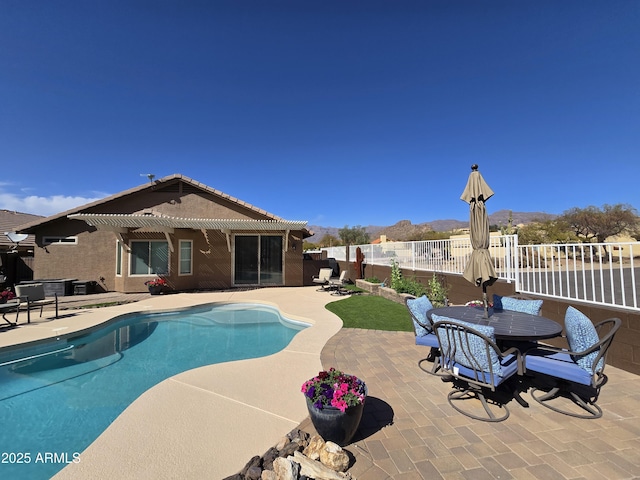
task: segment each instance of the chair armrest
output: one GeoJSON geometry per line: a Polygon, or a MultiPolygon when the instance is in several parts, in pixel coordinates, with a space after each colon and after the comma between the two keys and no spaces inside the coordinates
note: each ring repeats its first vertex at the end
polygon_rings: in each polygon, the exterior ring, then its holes
{"type": "MultiPolygon", "coordinates": [[[[553,353],[563,353],[568,354],[574,356],[583,356],[588,354],[598,349],[602,346],[602,342],[600,341],[590,347],[582,351],[573,351],[569,349],[565,348],[555,347],[549,345],[539,346],[528,351],[530,352],[539,351],[553,353]]],[[[524,354],[525,357],[528,353],[528,352],[524,354]]]]}
{"type": "Polygon", "coordinates": [[[517,363],[517,372],[520,376],[524,375],[524,367],[523,356],[519,349],[515,347],[512,347],[503,352],[498,349],[499,355],[502,359],[503,358],[510,355],[515,355],[517,363]]]}

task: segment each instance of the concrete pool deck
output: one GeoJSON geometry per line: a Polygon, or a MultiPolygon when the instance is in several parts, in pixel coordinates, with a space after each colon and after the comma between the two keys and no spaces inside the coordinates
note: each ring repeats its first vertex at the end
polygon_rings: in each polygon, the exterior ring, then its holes
{"type": "Polygon", "coordinates": [[[0,333],[0,346],[51,333],[56,328],[74,328],[131,311],[161,310],[217,301],[255,301],[278,305],[283,314],[294,319],[306,319],[315,326],[299,333],[284,351],[268,357],[203,367],[173,377],[142,394],[81,456],[81,463],[67,466],[55,479],[103,478],[134,479],[205,478],[220,479],[238,472],[252,456],[261,455],[295,427],[313,432],[299,386],[321,369],[333,366],[357,375],[367,382],[369,393],[361,426],[348,450],[355,457],[350,473],[359,480],[481,479],[632,479],[640,476],[640,377],[608,365],[609,383],[603,387],[598,403],[605,411],[601,420],[581,420],[557,414],[533,402],[527,393],[530,409],[510,402],[511,417],[502,423],[492,424],[475,421],[456,412],[445,399],[452,385],[421,371],[416,362],[425,356],[425,349],[415,345],[412,333],[341,328],[341,321],[324,308],[326,303],[341,299],[309,287],[230,292],[183,294],[148,298],[144,294],[138,303],[93,310],[60,311],[67,318],[39,321],[30,326],[0,333]]]}

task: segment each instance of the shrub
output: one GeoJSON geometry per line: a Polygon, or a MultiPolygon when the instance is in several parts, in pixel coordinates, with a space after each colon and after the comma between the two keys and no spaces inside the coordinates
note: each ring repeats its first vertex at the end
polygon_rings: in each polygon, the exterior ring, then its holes
{"type": "Polygon", "coordinates": [[[399,293],[404,293],[399,290],[403,282],[403,276],[399,264],[394,257],[391,261],[391,280],[390,287],[395,290],[399,293]]]}
{"type": "Polygon", "coordinates": [[[407,278],[401,278],[394,289],[398,293],[406,293],[418,297],[426,294],[427,293],[424,285],[422,284],[414,277],[409,279],[407,278]]]}
{"type": "Polygon", "coordinates": [[[438,278],[434,272],[432,279],[428,281],[426,290],[427,290],[426,294],[429,299],[434,307],[441,307],[446,305],[448,301],[448,292],[449,288],[446,286],[442,280],[438,278]]]}
{"type": "Polygon", "coordinates": [[[406,293],[417,297],[425,295],[429,298],[434,307],[440,307],[445,306],[448,302],[448,288],[440,278],[434,273],[432,278],[428,281],[426,286],[420,283],[416,277],[409,279],[403,277],[402,272],[397,261],[392,258],[391,263],[392,270],[391,273],[391,288],[398,293],[406,293]]]}

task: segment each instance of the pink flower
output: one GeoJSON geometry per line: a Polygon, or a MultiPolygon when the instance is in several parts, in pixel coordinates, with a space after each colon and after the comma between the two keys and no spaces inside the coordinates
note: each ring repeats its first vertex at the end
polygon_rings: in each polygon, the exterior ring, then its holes
{"type": "Polygon", "coordinates": [[[338,400],[334,399],[331,401],[331,405],[334,407],[338,408],[341,412],[345,412],[348,405],[347,404],[344,400],[338,400]]]}

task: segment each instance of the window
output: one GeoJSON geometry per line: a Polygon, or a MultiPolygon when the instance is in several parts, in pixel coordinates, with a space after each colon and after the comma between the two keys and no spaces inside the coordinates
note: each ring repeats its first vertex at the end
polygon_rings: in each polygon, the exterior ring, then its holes
{"type": "Polygon", "coordinates": [[[192,275],[192,240],[180,240],[179,245],[179,275],[192,275]]]}
{"type": "Polygon", "coordinates": [[[72,245],[77,245],[77,237],[73,236],[64,237],[60,236],[43,236],[43,245],[57,244],[72,245]]]}
{"type": "Polygon", "coordinates": [[[119,240],[116,243],[116,276],[121,276],[122,274],[122,244],[119,240]]]}
{"type": "Polygon", "coordinates": [[[130,267],[130,275],[165,275],[169,273],[169,250],[167,241],[131,241],[131,251],[130,256],[131,260],[130,267]]]}
{"type": "Polygon", "coordinates": [[[235,284],[283,285],[283,237],[271,235],[236,235],[235,240],[235,254],[234,259],[235,284]]]}

